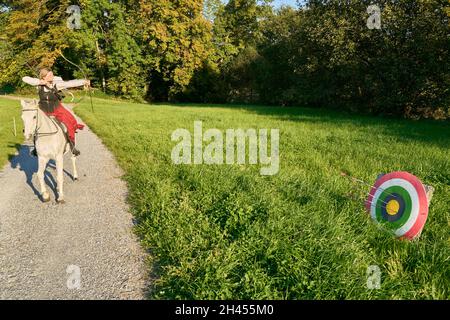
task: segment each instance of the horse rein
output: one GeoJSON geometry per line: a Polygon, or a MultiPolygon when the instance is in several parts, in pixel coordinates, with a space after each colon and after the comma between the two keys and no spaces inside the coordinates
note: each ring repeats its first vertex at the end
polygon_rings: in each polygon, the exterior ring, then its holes
{"type": "Polygon", "coordinates": [[[35,109],[23,109],[22,112],[30,112],[34,111],[38,114],[37,115],[36,121],[37,119],[36,127],[34,135],[36,139],[41,136],[47,136],[56,135],[59,131],[59,127],[55,122],[55,120],[50,117],[49,118],[52,122],[55,127],[56,127],[56,131],[55,132],[47,133],[40,133],[37,131],[41,128],[39,126],[38,128],[39,118],[39,108],[35,109]]]}

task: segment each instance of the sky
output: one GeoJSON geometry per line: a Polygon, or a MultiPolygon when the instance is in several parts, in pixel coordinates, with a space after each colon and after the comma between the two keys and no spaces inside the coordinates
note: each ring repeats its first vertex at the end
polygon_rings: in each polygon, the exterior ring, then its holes
{"type": "Polygon", "coordinates": [[[289,5],[295,7],[297,6],[297,0],[274,0],[274,5],[275,7],[279,7],[283,5],[289,5]]]}

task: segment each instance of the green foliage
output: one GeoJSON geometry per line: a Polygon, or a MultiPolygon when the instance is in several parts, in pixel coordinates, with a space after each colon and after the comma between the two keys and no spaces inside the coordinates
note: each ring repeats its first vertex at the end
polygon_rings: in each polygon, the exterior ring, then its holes
{"type": "Polygon", "coordinates": [[[308,1],[308,10],[295,11],[287,9],[281,10],[265,23],[263,27],[265,38],[260,44],[259,49],[261,56],[261,75],[256,77],[263,102],[277,104],[303,104],[369,112],[411,116],[420,115],[425,116],[446,117],[446,110],[450,103],[449,81],[450,61],[450,48],[448,20],[443,13],[444,1],[414,1],[380,2],[382,13],[381,30],[371,30],[365,25],[368,17],[366,10],[371,1],[356,1],[308,1]]]}
{"type": "Polygon", "coordinates": [[[0,86],[8,84],[20,85],[20,80],[22,76],[31,74],[36,77],[38,68],[52,66],[58,57],[58,49],[67,46],[67,39],[65,35],[65,20],[61,20],[61,15],[68,6],[70,1],[41,1],[18,0],[9,3],[9,9],[2,18],[3,23],[0,23],[0,30],[3,36],[0,39],[1,47],[5,50],[0,57],[0,68],[2,71],[0,78],[0,86]]]}
{"type": "Polygon", "coordinates": [[[261,29],[259,27],[259,19],[263,18],[271,11],[271,7],[266,4],[272,1],[264,1],[261,5],[258,0],[230,0],[221,9],[218,13],[215,23],[225,29],[226,35],[234,46],[240,48],[244,48],[249,45],[255,45],[260,38],[261,29]]]}
{"type": "Polygon", "coordinates": [[[259,56],[258,52],[255,47],[247,46],[239,52],[240,53],[224,67],[225,87],[230,94],[230,98],[228,100],[231,102],[245,102],[250,103],[257,101],[255,95],[254,89],[257,82],[256,66],[259,56]]]}
{"type": "Polygon", "coordinates": [[[212,29],[212,43],[213,49],[208,56],[208,60],[204,63],[205,67],[195,73],[192,81],[179,99],[189,101],[218,102],[229,101],[252,102],[257,100],[257,94],[254,89],[256,82],[255,64],[259,55],[256,49],[256,44],[262,39],[262,30],[260,26],[260,21],[266,19],[270,14],[272,10],[269,5],[270,1],[244,0],[233,0],[224,5],[217,5],[215,17],[212,29]],[[211,99],[205,100],[206,95],[211,99]],[[195,100],[195,96],[201,98],[195,100]],[[205,86],[210,83],[209,87],[205,86]]]}
{"type": "MultiPolygon", "coordinates": [[[[260,100],[269,104],[292,105],[300,103],[304,105],[310,96],[321,94],[319,89],[312,91],[303,89],[298,81],[302,79],[299,73],[302,69],[304,72],[303,76],[308,73],[308,68],[307,63],[311,62],[306,57],[307,55],[303,52],[308,48],[299,48],[305,42],[306,32],[299,28],[301,20],[301,15],[297,10],[290,8],[283,8],[268,19],[264,21],[262,25],[264,40],[258,47],[260,56],[256,62],[258,66],[254,69],[255,89],[260,94],[260,100]]],[[[308,84],[305,80],[304,86],[308,84]]]]}
{"type": "Polygon", "coordinates": [[[146,76],[143,67],[143,59],[140,48],[133,37],[133,33],[126,21],[122,10],[124,8],[117,3],[109,3],[110,9],[108,12],[108,27],[111,29],[104,54],[108,57],[107,62],[108,81],[107,84],[108,89],[118,95],[127,98],[132,98],[136,99],[145,96],[144,88],[145,84],[141,79],[146,76]]]}
{"type": "Polygon", "coordinates": [[[152,0],[150,1],[139,1],[137,8],[135,20],[137,34],[144,53],[145,67],[148,73],[147,78],[149,85],[148,95],[151,99],[162,100],[172,99],[186,88],[190,82],[195,71],[201,69],[211,50],[211,24],[203,17],[203,0],[174,1],[164,0],[152,0]]]}
{"type": "Polygon", "coordinates": [[[178,95],[177,100],[188,102],[208,102],[219,103],[227,100],[228,99],[225,92],[224,87],[226,83],[217,65],[213,62],[205,62],[201,68],[195,72],[190,82],[189,86],[178,95]]]}
{"type": "Polygon", "coordinates": [[[353,111],[416,117],[448,118],[450,114],[450,61],[449,20],[445,13],[448,1],[380,1],[382,28],[370,30],[367,26],[368,15],[367,10],[372,1],[308,1],[303,9],[283,8],[275,12],[256,10],[256,1],[230,1],[219,13],[214,24],[214,34],[216,46],[216,57],[222,78],[223,90],[228,102],[246,102],[257,101],[268,104],[285,105],[306,105],[316,107],[328,107],[353,111]]]}
{"type": "Polygon", "coordinates": [[[75,109],[113,152],[126,173],[125,177],[130,190],[129,201],[138,224],[136,230],[154,259],[149,265],[156,277],[150,298],[175,299],[450,299],[450,270],[447,263],[450,252],[450,182],[448,152],[450,145],[449,126],[441,122],[410,121],[345,115],[341,113],[302,108],[285,108],[254,106],[200,105],[151,105],[95,100],[96,114],[91,113],[88,102],[75,109]],[[228,128],[280,128],[281,167],[278,176],[261,177],[258,165],[213,165],[177,166],[171,162],[171,132],[183,127],[193,133],[193,121],[203,119],[203,127],[224,130],[228,128]],[[356,185],[339,175],[343,170],[372,183],[380,173],[406,169],[421,178],[423,182],[436,188],[426,225],[420,240],[412,242],[398,240],[376,227],[365,211],[363,202],[369,189],[363,185],[356,185]],[[368,290],[366,272],[369,265],[378,265],[381,270],[381,290],[368,290]]]}
{"type": "Polygon", "coordinates": [[[50,65],[64,78],[82,78],[85,72],[96,86],[108,93],[127,98],[161,101],[239,102],[335,108],[350,111],[411,117],[449,118],[450,108],[450,25],[448,0],[421,0],[377,1],[381,11],[381,29],[369,29],[367,25],[369,0],[310,0],[295,9],[286,7],[274,11],[269,0],[231,0],[223,3],[219,0],[190,0],[186,1],[154,0],[109,1],[105,0],[82,0],[78,2],[82,10],[82,30],[69,30],[66,25],[68,0],[19,0],[0,2],[3,9],[0,14],[0,87],[7,85],[20,87],[22,76],[36,73],[37,68],[50,65]],[[82,67],[84,73],[60,58],[60,52],[82,67]]]}
{"type": "MultiPolygon", "coordinates": [[[[144,75],[143,60],[140,49],[134,37],[134,30],[124,12],[125,7],[123,3],[104,0],[86,0],[82,5],[82,29],[71,31],[73,41],[70,43],[70,47],[64,51],[67,57],[84,68],[93,81],[106,92],[132,99],[141,99],[145,93],[145,83],[142,79],[144,75]]],[[[72,72],[77,77],[84,76],[75,68],[72,72]]],[[[61,61],[61,68],[68,68],[66,61],[61,61]]]]}
{"type": "Polygon", "coordinates": [[[4,54],[0,57],[0,64],[5,71],[0,78],[0,86],[9,83],[21,86],[21,77],[25,75],[36,76],[38,69],[42,67],[53,67],[57,73],[67,79],[74,77],[83,78],[85,74],[89,75],[97,85],[102,87],[110,93],[136,99],[144,95],[143,68],[140,50],[133,37],[126,19],[123,13],[123,3],[104,0],[84,0],[79,3],[82,13],[82,30],[69,29],[66,23],[68,16],[66,10],[71,5],[71,1],[30,1],[22,0],[15,3],[6,17],[7,23],[0,25],[6,33],[6,37],[0,41],[0,46],[6,49],[4,54]],[[60,56],[60,52],[83,69],[84,73],[74,66],[70,65],[60,56]]]}

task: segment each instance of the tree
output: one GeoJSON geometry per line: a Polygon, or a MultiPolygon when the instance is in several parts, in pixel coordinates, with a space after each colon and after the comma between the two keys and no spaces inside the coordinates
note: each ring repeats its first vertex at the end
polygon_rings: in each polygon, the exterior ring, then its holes
{"type": "Polygon", "coordinates": [[[262,76],[257,76],[260,95],[264,102],[284,104],[304,104],[312,106],[323,106],[368,112],[401,115],[421,114],[427,116],[439,111],[449,105],[449,78],[450,50],[448,17],[443,13],[447,1],[410,0],[386,1],[380,3],[382,14],[382,29],[369,29],[366,24],[368,16],[367,11],[370,1],[330,1],[312,0],[307,2],[306,9],[299,11],[297,21],[295,14],[282,11],[268,21],[263,28],[264,37],[259,46],[265,71],[262,76]],[[271,98],[263,93],[271,92],[271,98]],[[283,83],[284,87],[279,87],[278,83],[283,83]]]}
{"type": "Polygon", "coordinates": [[[114,0],[81,0],[77,1],[82,11],[82,29],[69,29],[66,24],[68,6],[73,4],[73,0],[12,0],[0,2],[0,87],[5,85],[20,86],[22,76],[36,73],[37,69],[44,66],[52,67],[65,78],[82,77],[86,74],[107,92],[129,98],[138,99],[144,96],[150,100],[165,101],[183,100],[207,102],[254,102],[285,105],[306,105],[316,107],[333,107],[346,110],[409,116],[436,116],[450,106],[450,22],[450,6],[448,0],[417,0],[377,1],[382,16],[380,29],[367,27],[367,9],[373,0],[307,0],[298,9],[291,8],[271,9],[270,0],[231,0],[225,3],[219,0],[114,0]],[[82,71],[62,59],[61,53],[81,67],[82,71]]]}
{"type": "Polygon", "coordinates": [[[189,84],[196,70],[200,69],[212,50],[211,43],[211,23],[203,17],[203,0],[174,1],[164,0],[138,0],[137,5],[137,14],[135,18],[136,30],[139,30],[139,40],[144,56],[144,61],[147,72],[146,76],[149,87],[148,98],[161,101],[174,100],[176,96],[184,91],[189,84]]]}
{"type": "Polygon", "coordinates": [[[59,49],[66,46],[68,41],[65,35],[65,25],[59,21],[65,16],[64,8],[67,8],[69,1],[45,1],[17,0],[13,1],[3,2],[3,6],[8,8],[4,17],[2,44],[3,48],[6,48],[7,52],[0,57],[0,66],[3,71],[0,80],[0,85],[8,84],[20,85],[20,80],[21,76],[32,73],[36,75],[37,69],[46,66],[53,66],[59,55],[59,49]]]}
{"type": "Polygon", "coordinates": [[[231,101],[250,102],[256,99],[254,88],[255,78],[255,67],[254,63],[258,55],[256,45],[261,39],[262,34],[260,24],[272,13],[272,9],[269,4],[273,1],[271,0],[260,1],[254,0],[230,0],[227,4],[219,7],[213,26],[213,39],[212,43],[214,47],[213,52],[209,59],[219,75],[214,74],[213,77],[218,78],[223,88],[221,95],[214,90],[216,97],[220,96],[225,97],[225,101],[231,101]]]}
{"type": "Polygon", "coordinates": [[[303,103],[302,99],[309,91],[302,90],[300,85],[301,77],[298,76],[300,72],[307,73],[307,67],[308,61],[305,57],[305,37],[301,22],[302,12],[289,7],[284,7],[264,21],[261,27],[262,31],[263,39],[258,45],[258,50],[260,57],[256,63],[255,90],[259,93],[260,101],[270,104],[290,105],[303,103]]]}

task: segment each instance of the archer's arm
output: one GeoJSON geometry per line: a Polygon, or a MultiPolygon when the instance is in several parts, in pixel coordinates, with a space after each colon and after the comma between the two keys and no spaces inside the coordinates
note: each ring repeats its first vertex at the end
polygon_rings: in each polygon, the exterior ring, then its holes
{"type": "Polygon", "coordinates": [[[39,79],[26,76],[27,77],[23,77],[22,80],[26,83],[33,86],[38,86],[40,85],[40,81],[39,79]]]}
{"type": "Polygon", "coordinates": [[[77,87],[81,87],[86,85],[87,80],[81,79],[77,80],[63,81],[60,81],[56,82],[55,85],[58,91],[59,90],[73,88],[77,87]]]}

